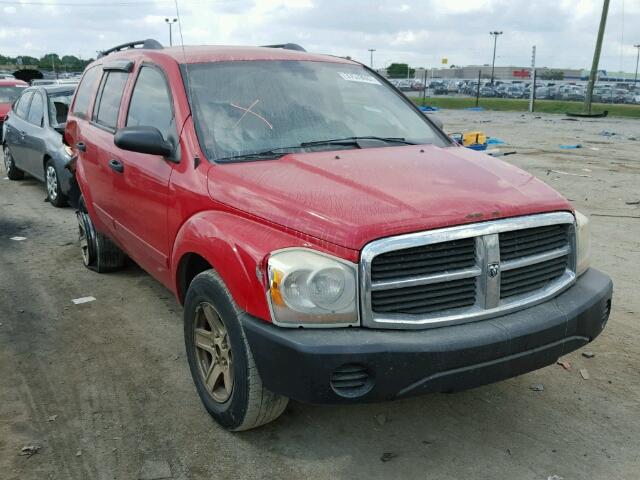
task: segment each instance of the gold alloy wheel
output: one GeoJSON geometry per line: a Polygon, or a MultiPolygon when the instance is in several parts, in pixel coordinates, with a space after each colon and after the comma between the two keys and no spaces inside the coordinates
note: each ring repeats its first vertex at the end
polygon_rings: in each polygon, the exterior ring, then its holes
{"type": "Polygon", "coordinates": [[[211,304],[203,302],[196,309],[194,317],[194,335],[193,339],[196,349],[196,357],[201,377],[205,384],[207,390],[215,401],[219,403],[224,403],[230,398],[233,387],[233,359],[227,330],[219,315],[211,304]]]}

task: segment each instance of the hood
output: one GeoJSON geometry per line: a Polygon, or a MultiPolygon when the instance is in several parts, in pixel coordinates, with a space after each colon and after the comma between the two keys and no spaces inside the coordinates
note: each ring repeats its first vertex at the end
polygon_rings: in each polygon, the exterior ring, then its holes
{"type": "Polygon", "coordinates": [[[6,115],[11,109],[12,104],[10,103],[0,103],[0,118],[4,118],[6,115]]]}
{"type": "Polygon", "coordinates": [[[208,172],[209,192],[213,199],[267,220],[343,247],[359,250],[367,243],[380,237],[495,219],[560,210],[572,210],[571,205],[556,191],[526,172],[490,156],[461,147],[441,147],[426,145],[332,151],[286,155],[278,160],[212,165],[208,172]]]}

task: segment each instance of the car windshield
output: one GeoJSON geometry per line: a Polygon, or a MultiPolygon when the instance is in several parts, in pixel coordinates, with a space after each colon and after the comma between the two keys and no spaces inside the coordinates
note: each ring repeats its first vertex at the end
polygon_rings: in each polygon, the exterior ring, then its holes
{"type": "Polygon", "coordinates": [[[12,103],[21,93],[26,87],[22,86],[0,86],[0,103],[12,103]]]}
{"type": "MultiPolygon", "coordinates": [[[[191,102],[200,143],[208,158],[223,161],[255,160],[260,156],[246,157],[253,154],[275,150],[307,151],[305,143],[316,142],[311,150],[336,149],[336,144],[317,145],[318,142],[356,137],[391,139],[388,145],[399,145],[394,140],[404,143],[432,143],[442,146],[447,144],[420,113],[411,108],[396,91],[380,81],[361,66],[335,63],[306,61],[236,61],[194,64],[188,66],[191,102]]],[[[386,146],[373,142],[371,146],[386,146]]],[[[358,144],[350,148],[362,148],[358,144]]]]}
{"type": "Polygon", "coordinates": [[[70,104],[73,97],[73,91],[62,92],[48,95],[49,107],[49,116],[51,125],[59,125],[66,122],[70,104]]]}

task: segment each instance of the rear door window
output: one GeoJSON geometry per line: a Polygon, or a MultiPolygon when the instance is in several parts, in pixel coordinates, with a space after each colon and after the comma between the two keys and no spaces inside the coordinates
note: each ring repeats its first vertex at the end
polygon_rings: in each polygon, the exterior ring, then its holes
{"type": "Polygon", "coordinates": [[[34,91],[28,91],[23,94],[18,101],[15,112],[20,118],[26,119],[30,101],[33,95],[34,91]]]}
{"type": "Polygon", "coordinates": [[[158,69],[151,67],[142,67],[136,82],[131,99],[126,124],[128,126],[150,126],[155,127],[162,133],[165,140],[173,139],[175,130],[175,122],[171,97],[164,76],[158,69]]]}
{"type": "Polygon", "coordinates": [[[91,97],[94,91],[95,84],[102,69],[96,66],[89,69],[85,74],[78,88],[73,107],[73,114],[81,118],[85,118],[88,112],[88,109],[91,97]]]}
{"type": "Polygon", "coordinates": [[[119,71],[109,71],[104,76],[100,90],[98,94],[99,98],[97,105],[94,109],[94,121],[100,125],[112,129],[116,128],[117,121],[120,105],[124,90],[128,77],[128,73],[119,71]]]}
{"type": "Polygon", "coordinates": [[[44,103],[42,97],[42,95],[36,92],[33,96],[27,119],[28,122],[34,125],[41,127],[43,126],[44,112],[44,103]]]}

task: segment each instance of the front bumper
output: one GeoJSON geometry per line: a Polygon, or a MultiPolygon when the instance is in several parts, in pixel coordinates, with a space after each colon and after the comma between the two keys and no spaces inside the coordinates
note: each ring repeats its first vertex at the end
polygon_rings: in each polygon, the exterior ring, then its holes
{"type": "Polygon", "coordinates": [[[386,400],[429,392],[446,392],[467,389],[513,377],[554,363],[558,358],[587,344],[600,334],[608,319],[611,306],[612,281],[605,273],[589,268],[572,287],[550,300],[517,312],[477,322],[418,331],[378,330],[363,328],[317,329],[284,329],[246,315],[241,321],[263,383],[270,390],[296,400],[319,404],[346,403],[386,400]]]}

